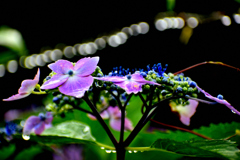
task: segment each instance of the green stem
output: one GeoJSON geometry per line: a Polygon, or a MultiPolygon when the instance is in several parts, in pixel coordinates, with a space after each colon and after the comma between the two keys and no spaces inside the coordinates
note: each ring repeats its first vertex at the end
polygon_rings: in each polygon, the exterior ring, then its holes
{"type": "Polygon", "coordinates": [[[115,147],[116,149],[118,145],[118,143],[110,130],[103,119],[102,118],[98,112],[96,108],[96,105],[95,107],[91,101],[90,101],[88,97],[87,92],[86,92],[83,98],[87,104],[88,104],[92,111],[94,115],[102,126],[108,135],[110,139],[115,147]]]}
{"type": "Polygon", "coordinates": [[[39,95],[44,94],[48,94],[44,91],[39,92],[33,91],[30,93],[39,95]]]}

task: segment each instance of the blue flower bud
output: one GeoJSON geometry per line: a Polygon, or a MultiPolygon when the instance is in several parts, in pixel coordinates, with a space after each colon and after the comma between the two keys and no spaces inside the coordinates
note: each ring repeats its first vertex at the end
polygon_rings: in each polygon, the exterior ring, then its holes
{"type": "Polygon", "coordinates": [[[51,76],[47,76],[46,79],[47,80],[51,79],[51,76]]]}
{"type": "Polygon", "coordinates": [[[63,98],[64,101],[69,101],[69,97],[65,96],[63,98]]]}
{"type": "Polygon", "coordinates": [[[189,87],[195,88],[197,84],[195,84],[197,83],[193,81],[189,81],[188,84],[191,86],[189,87]]]}
{"type": "Polygon", "coordinates": [[[148,75],[144,72],[141,72],[140,75],[144,78],[148,77],[146,76],[148,75]]]}
{"type": "Polygon", "coordinates": [[[179,86],[178,88],[177,86],[177,92],[182,92],[183,90],[183,88],[179,86]]]}
{"type": "Polygon", "coordinates": [[[131,75],[127,75],[127,77],[126,75],[127,79],[131,80],[129,79],[131,79],[131,75]]]}
{"type": "Polygon", "coordinates": [[[39,113],[38,117],[42,120],[40,121],[44,121],[46,118],[46,117],[43,113],[39,113]]]}
{"type": "Polygon", "coordinates": [[[217,97],[218,99],[223,100],[223,95],[219,94],[217,97]]]}
{"type": "Polygon", "coordinates": [[[57,103],[59,100],[60,99],[56,96],[57,97],[53,97],[53,102],[57,103]]]}

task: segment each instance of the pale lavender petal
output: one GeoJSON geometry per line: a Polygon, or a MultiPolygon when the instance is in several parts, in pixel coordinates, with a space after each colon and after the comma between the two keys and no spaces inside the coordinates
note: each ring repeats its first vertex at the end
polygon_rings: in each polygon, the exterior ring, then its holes
{"type": "Polygon", "coordinates": [[[75,67],[74,65],[74,70],[75,70],[77,75],[86,76],[87,76],[93,73],[95,70],[97,66],[98,60],[99,62],[99,57],[91,57],[93,58],[88,57],[87,58],[83,58],[76,62],[75,67]]]}
{"type": "Polygon", "coordinates": [[[132,131],[133,130],[133,126],[131,121],[127,118],[125,118],[125,124],[124,129],[130,131],[132,131]]]}
{"type": "Polygon", "coordinates": [[[127,80],[127,78],[126,77],[112,76],[108,76],[104,77],[94,77],[94,79],[105,81],[109,81],[114,83],[117,82],[123,82],[127,80]]]}
{"type": "Polygon", "coordinates": [[[190,125],[190,119],[194,114],[196,111],[197,105],[198,107],[198,101],[189,99],[189,103],[190,101],[189,105],[183,106],[180,105],[176,107],[178,112],[179,113],[181,122],[186,125],[190,125]]]}
{"type": "Polygon", "coordinates": [[[68,80],[69,76],[70,75],[57,74],[55,75],[50,79],[43,84],[40,88],[43,89],[53,89],[60,86],[61,85],[68,80]]]}
{"type": "Polygon", "coordinates": [[[133,93],[135,94],[139,92],[142,92],[142,86],[144,83],[132,81],[133,80],[129,80],[125,81],[121,83],[113,83],[123,89],[127,92],[127,94],[133,93]]]}
{"type": "Polygon", "coordinates": [[[17,94],[10,97],[6,99],[3,99],[3,101],[11,101],[21,99],[26,97],[30,95],[30,93],[24,93],[22,94],[17,94]]]}
{"type": "Polygon", "coordinates": [[[180,115],[180,120],[184,125],[189,126],[190,124],[190,118],[187,116],[182,115],[181,117],[180,115]]]}
{"type": "Polygon", "coordinates": [[[80,98],[84,95],[85,91],[87,91],[91,86],[93,82],[93,77],[91,76],[84,77],[76,76],[71,76],[63,85],[59,87],[59,91],[62,93],[66,95],[73,96],[75,97],[80,98]]]}
{"type": "MultiPolygon", "coordinates": [[[[107,110],[104,110],[101,114],[100,112],[100,116],[104,119],[108,119],[109,118],[109,114],[107,110]]],[[[91,114],[87,114],[88,117],[92,120],[96,120],[96,117],[91,114]]]]}
{"type": "Polygon", "coordinates": [[[74,68],[72,63],[66,60],[59,60],[54,63],[48,65],[49,68],[56,73],[61,74],[68,74],[66,73],[70,70],[73,70],[74,68]]]}
{"type": "Polygon", "coordinates": [[[44,122],[46,123],[44,124],[51,124],[53,119],[52,113],[51,112],[47,112],[46,114],[46,118],[44,122]]]}
{"type": "Polygon", "coordinates": [[[45,125],[43,121],[42,120],[39,124],[34,127],[34,132],[36,135],[40,135],[44,130],[45,129],[45,125]]]}
{"type": "Polygon", "coordinates": [[[25,122],[23,129],[23,135],[29,135],[34,128],[35,127],[41,122],[41,119],[37,116],[30,116],[25,122]]]}
{"type": "Polygon", "coordinates": [[[22,80],[21,86],[18,91],[18,93],[21,93],[19,94],[24,93],[30,93],[35,89],[36,85],[38,82],[37,80],[24,80],[23,82],[22,80]]]}
{"type": "MultiPolygon", "coordinates": [[[[110,125],[114,130],[119,131],[121,130],[121,118],[116,118],[118,119],[112,118],[110,118],[110,125]]],[[[133,130],[133,127],[131,121],[129,119],[125,118],[124,127],[125,132],[127,130],[131,130],[129,131],[133,130]]]]}
{"type": "Polygon", "coordinates": [[[23,81],[22,80],[21,86],[18,91],[18,93],[31,93],[35,88],[39,81],[40,73],[40,69],[38,69],[37,73],[34,78],[33,80],[28,79],[23,81]]]}
{"type": "Polygon", "coordinates": [[[141,73],[135,73],[131,75],[131,80],[134,81],[145,84],[148,84],[161,85],[157,83],[152,81],[145,80],[140,74],[141,73]]]}
{"type": "Polygon", "coordinates": [[[196,86],[199,91],[200,91],[208,98],[215,101],[228,107],[232,112],[237,114],[240,115],[240,112],[237,110],[232,106],[231,105],[230,103],[225,100],[218,99],[217,97],[214,97],[202,89],[198,86],[196,86]]]}
{"type": "Polygon", "coordinates": [[[37,74],[35,76],[33,80],[37,80],[37,84],[39,82],[40,74],[40,69],[38,68],[37,74]]]}
{"type": "Polygon", "coordinates": [[[116,107],[109,106],[107,110],[109,114],[109,116],[115,118],[115,119],[120,118],[121,118],[121,112],[119,108],[120,107],[114,106],[116,107]]]}

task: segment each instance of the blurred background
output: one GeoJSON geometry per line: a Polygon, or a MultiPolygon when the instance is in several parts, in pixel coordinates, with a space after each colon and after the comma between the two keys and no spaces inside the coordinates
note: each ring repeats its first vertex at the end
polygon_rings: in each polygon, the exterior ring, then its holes
{"type": "MultiPolygon", "coordinates": [[[[153,2],[147,1],[72,1],[61,0],[57,1],[35,1],[1,2],[0,17],[0,99],[7,98],[16,93],[23,79],[33,79],[39,67],[41,71],[40,83],[51,72],[47,65],[60,58],[74,62],[85,56],[100,56],[99,65],[106,75],[114,67],[121,66],[125,68],[145,68],[148,64],[152,65],[157,63],[168,64],[167,72],[174,72],[195,64],[206,61],[219,61],[240,68],[239,62],[240,22],[240,4],[238,0],[214,0],[210,1],[202,0],[161,0],[153,2]]],[[[240,111],[239,95],[240,85],[240,73],[232,69],[218,65],[207,64],[185,72],[185,75],[190,77],[197,82],[200,87],[215,96],[221,94],[240,111]]],[[[195,115],[193,116],[190,128],[195,128],[212,123],[239,121],[239,117],[231,113],[229,109],[221,105],[212,106],[200,104],[195,115]]],[[[44,96],[32,95],[26,99],[10,102],[0,102],[2,121],[5,112],[11,109],[18,109],[30,107],[43,106],[41,101],[44,96]]],[[[177,117],[167,119],[164,111],[158,115],[160,121],[167,122],[177,119],[177,117]]],[[[170,108],[166,108],[166,112],[170,112],[170,108]]],[[[180,122],[176,124],[181,126],[180,122]]]]}

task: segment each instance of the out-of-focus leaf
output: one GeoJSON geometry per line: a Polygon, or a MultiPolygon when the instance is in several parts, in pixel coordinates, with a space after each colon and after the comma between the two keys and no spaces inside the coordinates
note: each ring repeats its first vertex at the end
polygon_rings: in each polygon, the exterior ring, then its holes
{"type": "Polygon", "coordinates": [[[95,138],[91,135],[90,128],[89,126],[77,121],[68,121],[61,123],[57,125],[45,130],[41,135],[44,136],[55,136],[66,137],[78,139],[91,141],[95,141],[95,138]]]}
{"type": "Polygon", "coordinates": [[[175,0],[166,0],[167,10],[169,11],[173,11],[173,10],[175,6],[175,0]]]}
{"type": "Polygon", "coordinates": [[[42,152],[43,152],[41,148],[38,146],[33,146],[29,148],[27,148],[25,149],[20,152],[14,159],[15,160],[30,160],[34,159],[35,156],[42,152]]]}
{"type": "Polygon", "coordinates": [[[24,52],[26,49],[24,41],[20,32],[14,29],[6,27],[0,27],[0,45],[8,48],[14,51],[20,56],[24,55],[25,52],[24,52]]]}
{"type": "Polygon", "coordinates": [[[151,148],[167,150],[168,151],[186,156],[195,157],[212,157],[224,159],[229,159],[233,160],[240,159],[240,153],[238,148],[237,148],[235,143],[230,141],[224,140],[194,140],[182,142],[166,139],[158,139],[158,140],[154,142],[151,146],[151,148]]]}
{"type": "Polygon", "coordinates": [[[1,147],[0,150],[0,159],[5,160],[3,159],[7,159],[12,153],[13,155],[13,151],[14,152],[16,148],[14,144],[9,144],[11,145],[1,147]]]}

